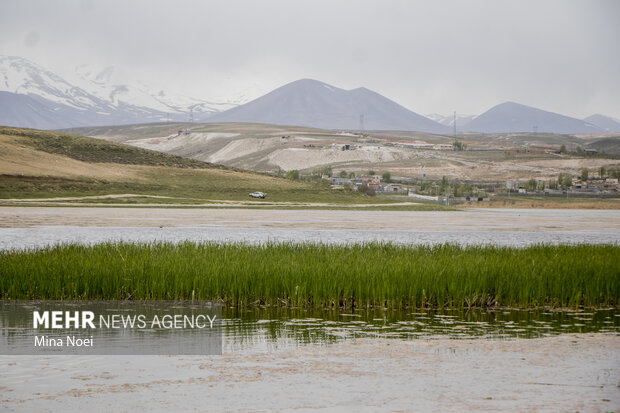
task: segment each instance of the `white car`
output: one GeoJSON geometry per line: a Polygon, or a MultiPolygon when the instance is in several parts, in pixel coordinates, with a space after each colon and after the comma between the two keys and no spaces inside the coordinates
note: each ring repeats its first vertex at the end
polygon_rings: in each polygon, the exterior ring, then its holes
{"type": "Polygon", "coordinates": [[[266,198],[266,194],[262,192],[254,192],[249,194],[249,196],[253,198],[259,198],[263,199],[266,198]]]}

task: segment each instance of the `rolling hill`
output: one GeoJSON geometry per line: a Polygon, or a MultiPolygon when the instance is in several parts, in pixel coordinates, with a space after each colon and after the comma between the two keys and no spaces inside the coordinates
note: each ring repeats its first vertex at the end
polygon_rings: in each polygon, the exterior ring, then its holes
{"type": "Polygon", "coordinates": [[[609,154],[614,155],[620,155],[620,136],[610,136],[596,139],[589,143],[586,147],[588,149],[594,149],[601,153],[609,154]]]}
{"type": "Polygon", "coordinates": [[[317,183],[301,182],[217,165],[98,139],[37,130],[0,127],[0,200],[17,198],[100,197],[103,203],[108,196],[116,203],[148,202],[186,204],[207,204],[220,201],[247,201],[249,192],[262,191],[268,194],[267,202],[277,201],[298,202],[363,202],[365,196],[355,193],[341,194],[317,183]]]}
{"type": "Polygon", "coordinates": [[[212,116],[208,122],[242,122],[302,126],[328,129],[365,130],[401,130],[440,133],[449,132],[449,128],[434,121],[411,111],[381,95],[366,88],[359,88],[351,90],[344,90],[313,79],[302,79],[283,86],[255,100],[212,116]]]}

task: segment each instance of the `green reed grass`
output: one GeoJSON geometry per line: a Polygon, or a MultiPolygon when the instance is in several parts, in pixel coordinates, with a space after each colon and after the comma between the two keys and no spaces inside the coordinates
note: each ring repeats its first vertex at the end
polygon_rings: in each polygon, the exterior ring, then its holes
{"type": "Polygon", "coordinates": [[[262,305],[311,307],[445,307],[456,308],[498,306],[530,307],[617,306],[620,296],[620,246],[602,245],[540,245],[523,248],[484,246],[463,247],[449,244],[434,246],[407,246],[374,243],[343,246],[289,243],[262,245],[199,243],[186,242],[181,244],[161,243],[150,244],[108,243],[91,246],[72,244],[31,251],[0,252],[0,294],[3,299],[127,299],[138,300],[161,299],[218,299],[235,306],[262,305]]]}

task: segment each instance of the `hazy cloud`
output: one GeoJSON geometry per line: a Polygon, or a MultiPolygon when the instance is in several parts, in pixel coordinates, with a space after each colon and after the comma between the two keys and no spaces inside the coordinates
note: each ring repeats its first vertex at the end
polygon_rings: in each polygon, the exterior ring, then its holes
{"type": "Polygon", "coordinates": [[[254,85],[265,92],[299,78],[315,78],[347,89],[364,86],[383,94],[419,113],[479,113],[498,103],[510,100],[573,116],[583,117],[598,112],[620,118],[620,55],[617,51],[620,37],[620,2],[614,0],[552,1],[495,0],[459,1],[303,1],[279,0],[243,1],[67,0],[63,1],[3,0],[0,4],[0,54],[23,56],[66,76],[82,63],[104,68],[112,65],[134,78],[206,99],[220,99],[254,85]]]}

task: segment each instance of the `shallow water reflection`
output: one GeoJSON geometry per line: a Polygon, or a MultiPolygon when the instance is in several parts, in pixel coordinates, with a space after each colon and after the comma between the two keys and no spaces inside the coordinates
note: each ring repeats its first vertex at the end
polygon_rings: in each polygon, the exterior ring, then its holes
{"type": "Polygon", "coordinates": [[[368,337],[406,339],[432,339],[436,338],[469,339],[473,338],[499,340],[518,338],[535,338],[570,333],[620,333],[620,312],[616,310],[572,311],[540,310],[489,310],[403,311],[363,310],[352,312],[265,308],[237,309],[225,308],[222,315],[224,319],[224,351],[245,350],[256,347],[260,349],[309,344],[325,344],[349,339],[368,337]]]}
{"type": "MultiPolygon", "coordinates": [[[[182,352],[178,354],[215,354],[220,352],[249,352],[309,345],[324,345],[357,338],[390,338],[398,340],[469,339],[494,340],[538,338],[570,333],[608,333],[620,335],[620,310],[614,309],[585,311],[540,309],[536,310],[499,309],[445,310],[403,310],[365,309],[356,311],[277,308],[272,307],[222,308],[217,305],[217,345],[219,351],[182,352]]],[[[172,339],[173,345],[183,349],[210,339],[205,330],[197,331],[189,328],[163,332],[146,329],[131,330],[98,328],[87,332],[95,336],[101,350],[91,349],[93,354],[177,354],[175,350],[164,352],[163,341],[172,339]],[[127,343],[144,339],[147,346],[138,350],[127,343]],[[110,351],[119,343],[125,343],[122,351],[110,351]],[[152,347],[156,350],[148,351],[152,347]]],[[[22,302],[0,304],[0,354],[34,354],[30,348],[20,352],[21,346],[28,346],[33,339],[32,310],[39,307],[47,309],[53,302],[22,302]]],[[[146,314],[149,321],[158,313],[183,314],[206,310],[196,304],[169,302],[164,306],[141,302],[58,302],[54,304],[70,310],[83,309],[106,315],[110,311],[121,314],[146,314]]],[[[73,353],[85,353],[81,350],[73,353]]]]}

